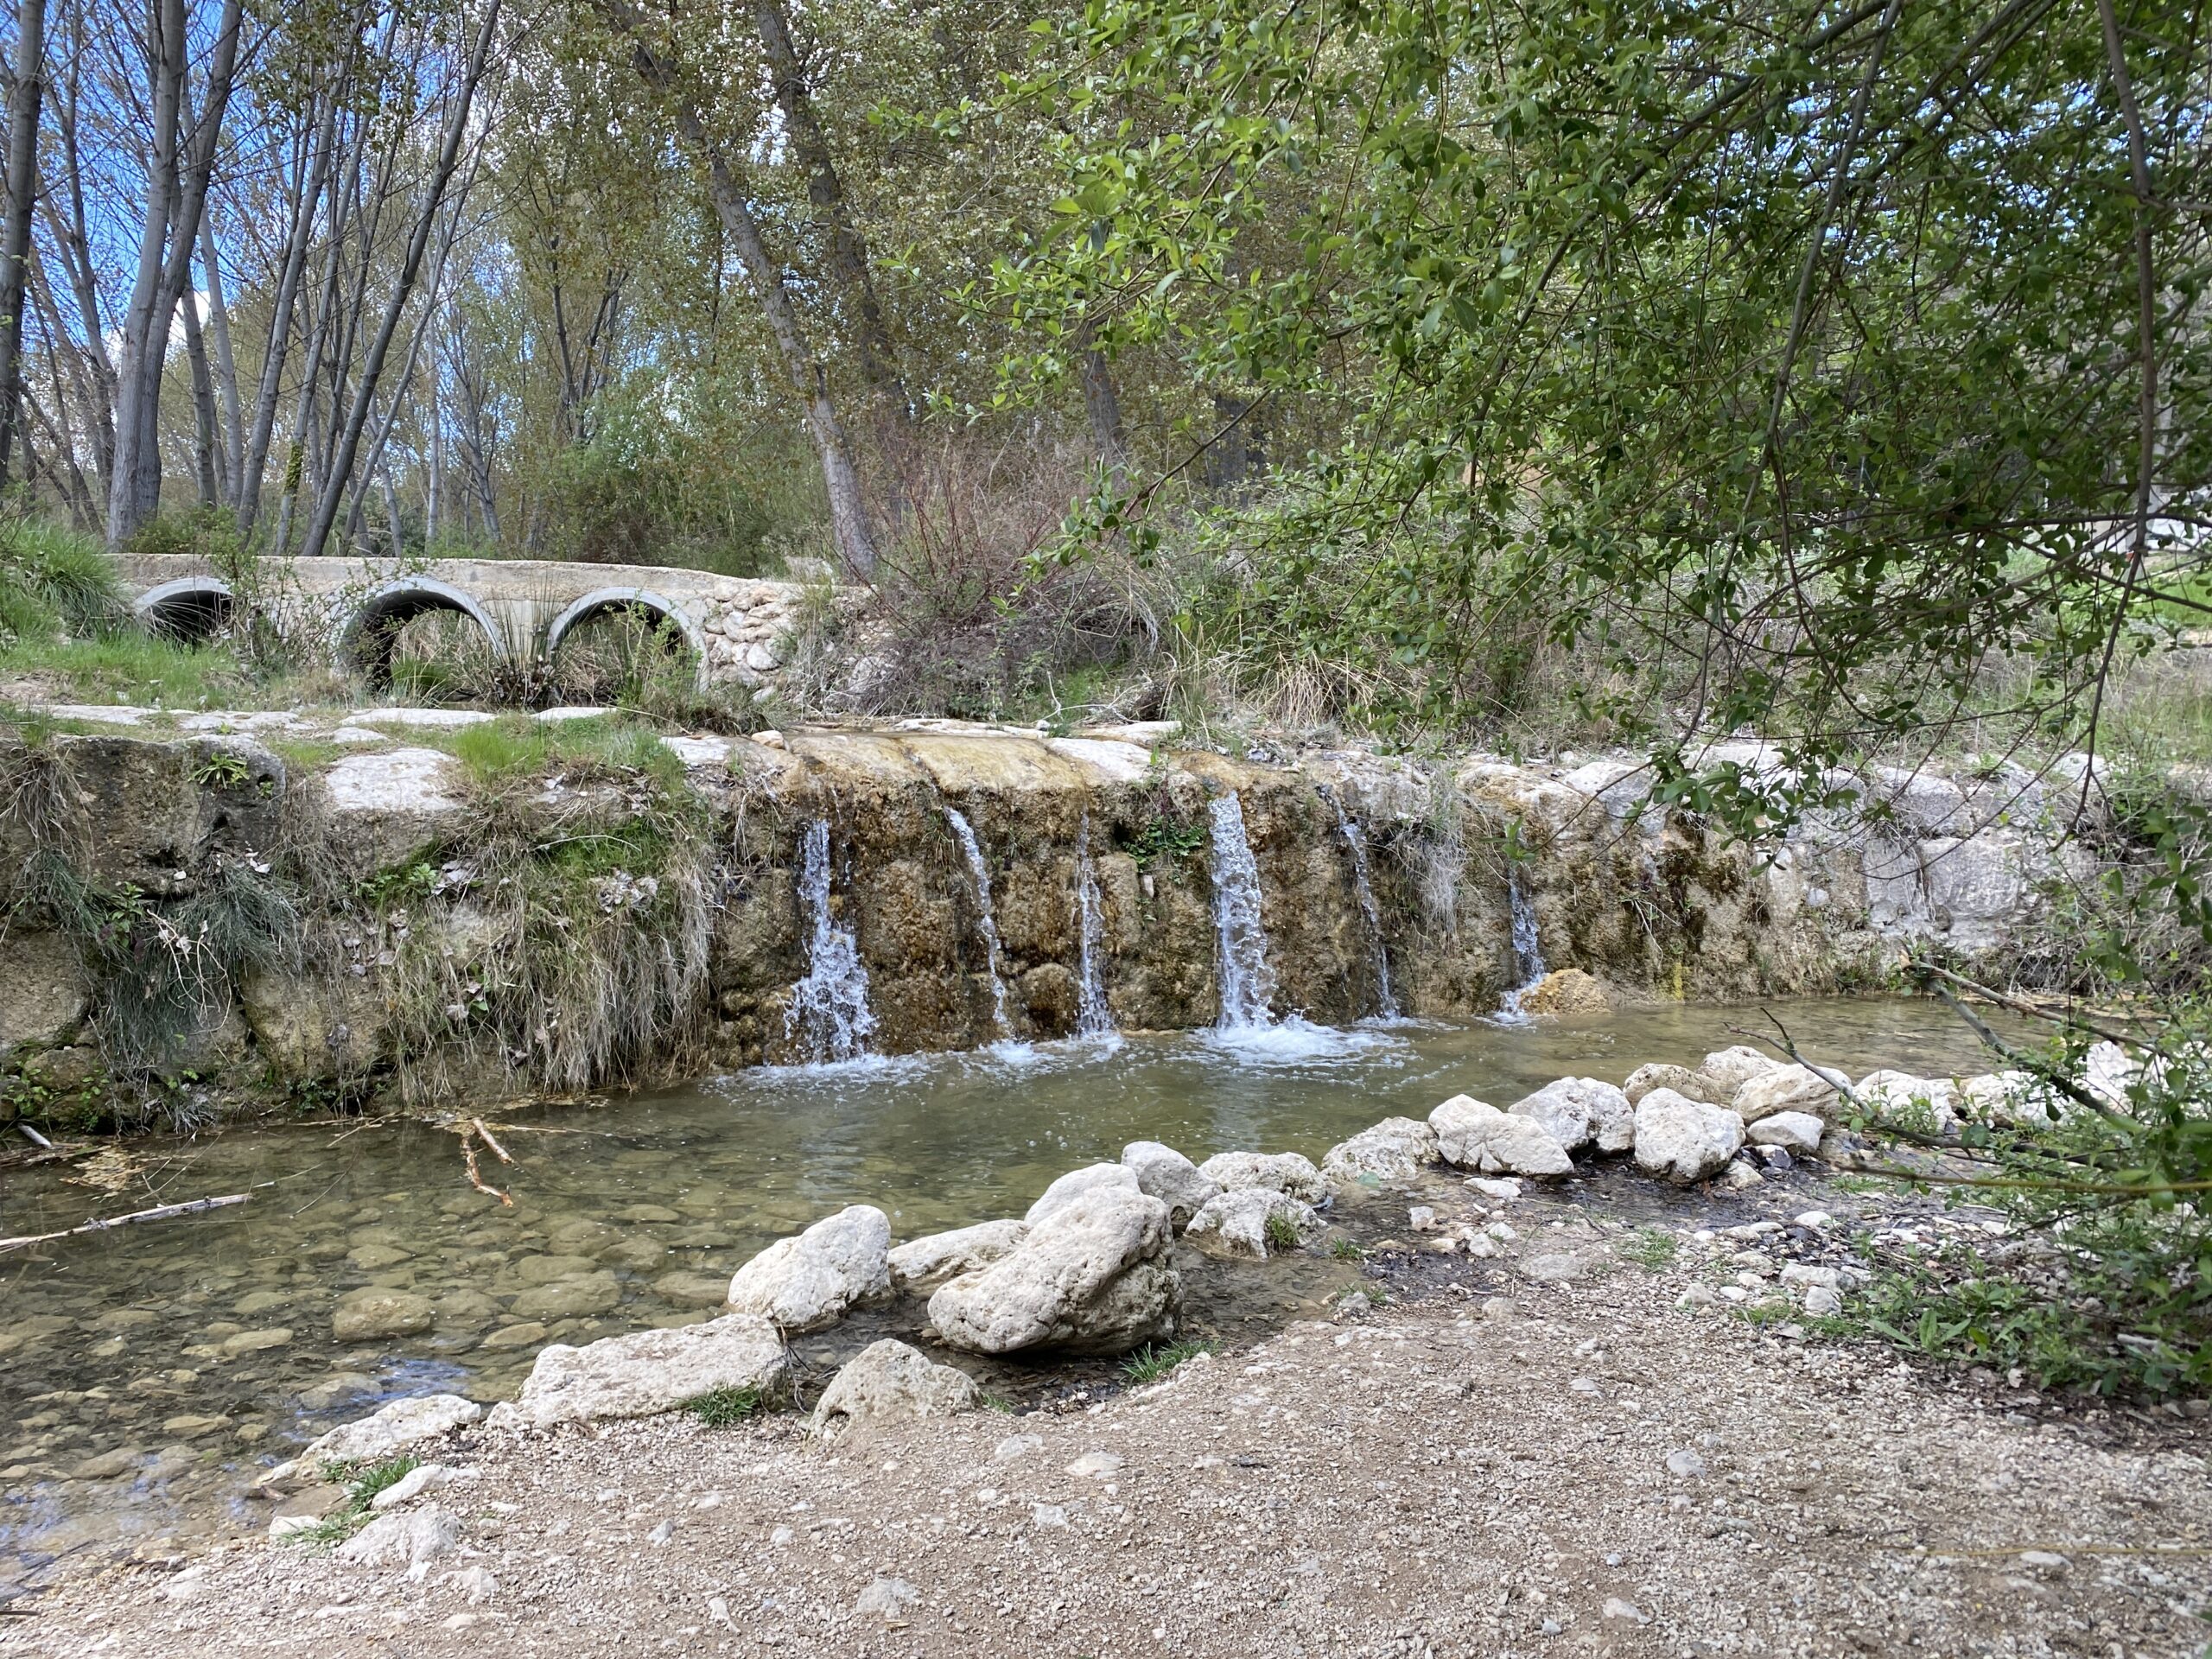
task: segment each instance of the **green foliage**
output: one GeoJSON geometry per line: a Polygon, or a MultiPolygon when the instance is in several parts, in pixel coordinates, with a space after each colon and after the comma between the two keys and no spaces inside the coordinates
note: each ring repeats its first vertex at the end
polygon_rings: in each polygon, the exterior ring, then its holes
{"type": "Polygon", "coordinates": [[[721,1386],[685,1402],[683,1408],[692,1414],[703,1427],[712,1429],[734,1427],[758,1414],[768,1403],[763,1390],[757,1386],[749,1385],[742,1387],[721,1386]]]}
{"type": "Polygon", "coordinates": [[[312,1527],[287,1535],[288,1541],[305,1548],[328,1548],[346,1541],[372,1516],[373,1498],[421,1465],[419,1458],[401,1454],[372,1464],[326,1463],[321,1472],[327,1483],[345,1484],[344,1500],[312,1527]]]}
{"type": "Polygon", "coordinates": [[[1141,869],[1147,869],[1164,858],[1182,863],[1206,850],[1210,835],[1205,824],[1156,812],[1139,825],[1135,833],[1118,836],[1121,849],[1133,857],[1141,869]]]}
{"type": "Polygon", "coordinates": [[[1680,1251],[1680,1238],[1673,1232],[1653,1227],[1639,1227],[1616,1245],[1616,1253],[1652,1273],[1662,1272],[1675,1262],[1680,1251]]]}
{"type": "Polygon", "coordinates": [[[2212,1389],[2212,1231],[2149,1205],[2129,1205],[2082,1215],[2045,1248],[1997,1249],[1961,1241],[1884,1263],[1872,1283],[1847,1305],[1842,1326],[1936,1359],[2020,1370],[2038,1387],[2079,1389],[2100,1395],[2164,1396],[2212,1389]]]}
{"type": "Polygon", "coordinates": [[[1123,1362],[1122,1372],[1131,1386],[1141,1386],[1159,1381],[1179,1365],[1198,1355],[1214,1352],[1213,1344],[1204,1340],[1190,1339],[1163,1345],[1147,1344],[1123,1362]]]}
{"type": "Polygon", "coordinates": [[[10,509],[0,515],[0,651],[17,643],[50,643],[63,638],[100,639],[127,627],[130,615],[111,564],[95,540],[10,509]]]}
{"type": "Polygon", "coordinates": [[[1339,1236],[1332,1241],[1330,1253],[1332,1258],[1339,1261],[1356,1262],[1364,1259],[1366,1251],[1357,1241],[1346,1236],[1339,1236]]]}
{"type": "Polygon", "coordinates": [[[1298,1248],[1300,1242],[1297,1226],[1288,1217],[1279,1213],[1269,1213],[1263,1224],[1263,1234],[1266,1243],[1271,1251],[1287,1251],[1298,1248]]]}
{"type": "Polygon", "coordinates": [[[683,788],[683,762],[652,729],[618,715],[545,722],[522,715],[506,715],[454,729],[438,741],[460,760],[472,784],[490,791],[556,772],[575,782],[620,781],[637,776],[648,779],[660,791],[671,794],[683,788]]]}
{"type": "Polygon", "coordinates": [[[1586,712],[1634,736],[1758,728],[1783,739],[1783,776],[1726,779],[1714,803],[1737,827],[1812,803],[1826,764],[1875,734],[1916,733],[1948,717],[1994,656],[2010,652],[2037,670],[2018,725],[2079,734],[2113,654],[2138,651],[2137,605],[2201,615],[2188,530],[2212,500],[2212,333],[2204,329],[2205,197],[2212,156],[2197,131],[2205,44],[2149,0],[2116,7],[2133,121],[2094,7],[2040,5],[2018,15],[1967,0],[1839,13],[1804,0],[1539,8],[1311,0],[1105,0],[1041,25],[1040,62],[1013,102],[1046,124],[1062,182],[1057,232],[996,265],[994,294],[1028,331],[1009,385],[1069,376],[1091,344],[1115,358],[1170,355],[1193,383],[1236,389],[1230,422],[1203,425],[1211,456],[1251,429],[1342,409],[1340,439],[1294,451],[1267,486],[1182,529],[1173,488],[1103,493],[1083,524],[1094,543],[1192,540],[1216,574],[1188,620],[1228,652],[1319,683],[1323,700],[1377,719],[1480,725],[1509,711],[1549,650],[1577,652],[1586,712]]]}

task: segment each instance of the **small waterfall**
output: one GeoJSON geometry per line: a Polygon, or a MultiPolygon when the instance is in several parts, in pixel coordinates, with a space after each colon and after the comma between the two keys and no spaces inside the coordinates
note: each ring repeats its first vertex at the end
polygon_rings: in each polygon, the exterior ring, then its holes
{"type": "Polygon", "coordinates": [[[1007,997],[1001,969],[1001,946],[995,919],[992,893],[986,863],[971,824],[960,811],[947,804],[944,813],[962,848],[975,886],[980,910],[979,927],[985,944],[994,1001],[994,1014],[997,1030],[1001,1039],[1011,1039],[1014,1033],[1007,1009],[1007,997]]]}
{"type": "Polygon", "coordinates": [[[834,920],[830,906],[830,852],[829,824],[817,819],[809,826],[803,841],[798,893],[812,917],[808,974],[794,987],[786,1018],[786,1036],[804,1035],[814,1062],[848,1062],[865,1055],[877,1024],[868,1005],[868,982],[852,931],[834,920]]]}
{"type": "Polygon", "coordinates": [[[1370,938],[1377,980],[1377,1014],[1385,1020],[1396,1020],[1401,1013],[1391,986],[1387,945],[1383,935],[1380,909],[1371,886],[1368,853],[1363,831],[1356,817],[1331,795],[1339,829],[1350,852],[1355,895],[1370,938]]]}
{"type": "Polygon", "coordinates": [[[1276,986],[1268,957],[1257,868],[1246,834],[1239,797],[1231,791],[1211,801],[1211,861],[1217,944],[1220,1011],[1217,1025],[1222,1030],[1270,1027],[1275,1023],[1270,1005],[1276,986]]]}
{"type": "Polygon", "coordinates": [[[1523,1017],[1521,1000],[1541,982],[1548,971],[1541,950],[1536,912],[1519,880],[1517,870],[1509,869],[1509,896],[1511,943],[1516,970],[1521,976],[1520,982],[1506,993],[1501,1002],[1501,1014],[1516,1019],[1523,1017]]]}
{"type": "Polygon", "coordinates": [[[1096,869],[1088,845],[1088,810],[1081,817],[1077,853],[1077,918],[1079,955],[1077,1035],[1091,1039],[1114,1036],[1118,1031],[1103,988],[1102,963],[1104,951],[1102,904],[1096,869]]]}

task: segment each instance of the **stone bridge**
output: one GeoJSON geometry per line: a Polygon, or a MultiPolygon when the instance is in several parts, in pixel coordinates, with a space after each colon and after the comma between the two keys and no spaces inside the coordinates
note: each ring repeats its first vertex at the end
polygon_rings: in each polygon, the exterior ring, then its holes
{"type": "Polygon", "coordinates": [[[307,639],[379,684],[388,680],[396,635],[409,620],[435,611],[458,612],[480,627],[494,653],[512,663],[550,663],[570,631],[590,617],[636,610],[671,625],[696,655],[702,684],[737,681],[757,689],[775,681],[802,591],[798,582],[735,578],[677,568],[533,561],[442,560],[398,562],[327,557],[271,557],[257,562],[246,594],[207,562],[187,555],[123,557],[118,569],[137,613],[148,625],[185,638],[206,638],[227,625],[244,602],[288,637],[307,639]]]}

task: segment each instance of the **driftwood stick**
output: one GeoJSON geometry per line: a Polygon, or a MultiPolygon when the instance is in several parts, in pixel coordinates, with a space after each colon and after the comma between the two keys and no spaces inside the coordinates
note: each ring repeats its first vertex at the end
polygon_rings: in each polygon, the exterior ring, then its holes
{"type": "Polygon", "coordinates": [[[493,1136],[480,1117],[473,1117],[469,1121],[471,1126],[490,1150],[505,1165],[513,1165],[514,1160],[493,1136]]]}
{"type": "Polygon", "coordinates": [[[465,1126],[461,1133],[467,1179],[475,1190],[498,1199],[504,1206],[512,1207],[513,1201],[511,1195],[487,1184],[482,1178],[474,1147],[471,1139],[471,1130],[465,1126]]]}
{"type": "Polygon", "coordinates": [[[110,1218],[96,1218],[77,1227],[35,1236],[25,1236],[0,1239],[0,1250],[8,1250],[64,1238],[106,1230],[124,1225],[200,1213],[246,1202],[249,1194],[237,1193],[155,1207],[110,1218]]]}
{"type": "Polygon", "coordinates": [[[50,1150],[54,1148],[54,1143],[44,1135],[27,1123],[19,1122],[16,1126],[22,1135],[41,1148],[50,1150]]]}

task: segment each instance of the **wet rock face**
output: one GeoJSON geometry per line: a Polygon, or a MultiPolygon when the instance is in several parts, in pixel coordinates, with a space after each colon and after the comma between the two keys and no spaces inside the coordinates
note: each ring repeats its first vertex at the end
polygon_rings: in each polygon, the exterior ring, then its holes
{"type": "MultiPolygon", "coordinates": [[[[828,827],[830,919],[853,939],[874,1021],[871,1050],[893,1054],[1059,1037],[1075,1031],[1092,984],[1123,1029],[1186,1029],[1212,1023],[1220,1011],[1208,803],[1235,792],[1255,867],[1277,1013],[1343,1025],[1379,1011],[1384,974],[1405,1013],[1447,1018],[1485,1014],[1527,976],[1511,946],[1507,870],[1531,911],[1549,976],[1522,998],[1527,1010],[1573,1014],[1623,999],[1834,989],[1923,936],[1968,950],[2030,943],[2039,876],[2055,859],[2053,827],[2008,783],[1866,776],[1857,785],[1870,801],[1894,794],[1893,817],[1871,828],[1843,811],[1815,816],[1776,847],[1733,849],[1693,821],[1656,811],[1630,819],[1649,772],[1620,758],[1547,768],[1479,758],[1445,770],[1352,751],[1304,755],[1291,765],[1144,747],[1109,734],[1065,740],[912,721],[898,730],[793,730],[769,742],[723,743],[690,775],[714,815],[713,930],[697,1038],[711,1064],[798,1063],[815,1057],[791,1014],[819,918],[797,879],[811,825],[828,827]],[[982,888],[947,819],[951,808],[969,823],[988,879],[998,950],[988,947],[982,888]],[[1374,906],[1357,891],[1353,821],[1374,906]],[[1089,886],[1096,901],[1087,928],[1079,894],[1089,886]]],[[[349,751],[316,777],[289,780],[276,757],[245,739],[118,737],[54,739],[99,836],[85,874],[161,898],[194,892],[226,855],[260,856],[287,836],[321,839],[333,865],[357,880],[466,845],[479,826],[451,758],[422,745],[349,751]]],[[[390,988],[349,960],[248,981],[240,998],[253,1045],[279,1083],[377,1075],[391,1061],[390,988]]],[[[67,1042],[86,1017],[60,943],[18,935],[17,957],[0,966],[0,1065],[67,1042]]],[[[562,822],[627,823],[635,811],[619,789],[579,786],[561,795],[562,822]]],[[[1672,1073],[1639,1082],[1726,1105],[1748,1077],[1712,1060],[1690,1087],[1672,1073]]],[[[20,827],[0,822],[0,852],[14,863],[30,851],[20,827]]]]}

